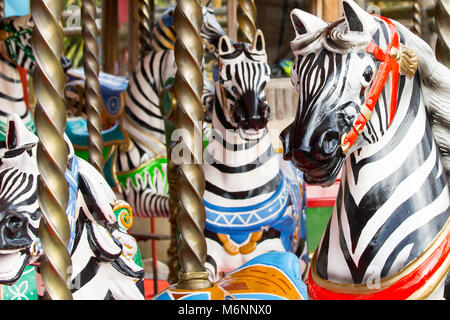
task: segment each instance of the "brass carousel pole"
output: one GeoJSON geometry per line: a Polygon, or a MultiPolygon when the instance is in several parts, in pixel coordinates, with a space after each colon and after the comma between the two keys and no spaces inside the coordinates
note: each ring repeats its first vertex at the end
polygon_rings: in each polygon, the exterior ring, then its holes
{"type": "Polygon", "coordinates": [[[4,0],[0,0],[0,18],[4,18],[5,17],[4,6],[4,0]]]}
{"type": "Polygon", "coordinates": [[[177,34],[175,45],[175,59],[177,67],[174,90],[177,103],[177,108],[175,117],[176,128],[182,130],[182,136],[178,142],[188,154],[183,154],[183,159],[189,158],[179,165],[176,182],[176,188],[180,204],[177,216],[177,224],[180,235],[178,254],[180,266],[179,280],[177,288],[182,289],[203,289],[211,286],[205,266],[207,248],[204,233],[206,218],[205,208],[202,199],[205,188],[205,180],[202,165],[203,145],[202,136],[202,123],[204,119],[203,105],[200,98],[203,88],[203,78],[201,68],[203,56],[203,44],[199,33],[202,23],[202,9],[198,0],[178,0],[174,15],[174,21],[177,34]],[[194,141],[197,136],[199,141],[194,141]]]}
{"type": "Polygon", "coordinates": [[[445,65],[450,68],[450,1],[446,0],[437,0],[436,7],[435,19],[437,28],[438,35],[438,39],[436,45],[436,55],[438,60],[445,65]]]}
{"type": "Polygon", "coordinates": [[[253,40],[256,33],[256,21],[257,13],[255,4],[253,0],[238,0],[237,19],[239,28],[238,31],[238,41],[241,42],[253,43],[253,40]]]}
{"type": "Polygon", "coordinates": [[[413,19],[412,31],[417,35],[420,37],[422,36],[422,26],[421,7],[420,0],[414,0],[413,3],[412,11],[413,15],[413,19]]]}
{"type": "Polygon", "coordinates": [[[89,161],[103,176],[103,169],[104,161],[102,153],[103,148],[102,125],[102,102],[99,79],[99,64],[97,59],[99,50],[98,49],[97,39],[99,32],[95,21],[97,9],[93,0],[83,0],[81,12],[82,18],[82,36],[84,40],[84,45],[83,49],[84,61],[85,85],[85,98],[86,102],[88,119],[87,123],[89,136],[88,140],[89,156],[89,161]]]}
{"type": "Polygon", "coordinates": [[[152,9],[154,6],[153,0],[138,0],[138,14],[139,18],[138,22],[139,30],[139,51],[141,57],[145,56],[152,48],[151,43],[151,39],[152,9]]]}
{"type": "Polygon", "coordinates": [[[35,116],[36,129],[39,140],[37,147],[37,164],[40,175],[37,184],[38,199],[42,213],[39,228],[39,234],[44,254],[41,260],[40,268],[43,282],[46,290],[46,298],[57,300],[72,300],[72,294],[66,284],[70,281],[71,271],[71,259],[67,247],[70,237],[70,226],[65,212],[68,202],[69,192],[67,183],[64,175],[67,166],[68,152],[63,136],[66,122],[66,110],[64,96],[65,76],[60,61],[63,50],[63,32],[60,24],[63,7],[63,2],[59,0],[34,0],[29,2],[35,26],[32,35],[32,45],[36,63],[33,79],[33,84],[37,101],[35,116]]]}

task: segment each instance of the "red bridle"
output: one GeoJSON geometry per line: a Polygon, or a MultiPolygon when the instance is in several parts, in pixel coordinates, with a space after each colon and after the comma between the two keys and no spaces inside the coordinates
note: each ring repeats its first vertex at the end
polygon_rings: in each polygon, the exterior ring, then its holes
{"type": "Polygon", "coordinates": [[[388,19],[384,17],[378,17],[386,22],[393,37],[385,52],[371,40],[370,44],[366,47],[366,52],[373,54],[377,60],[381,61],[381,65],[369,90],[369,92],[364,105],[354,121],[352,127],[349,132],[343,135],[341,142],[341,147],[344,154],[348,152],[355,143],[358,137],[362,132],[366,124],[370,119],[375,106],[388,78],[390,73],[392,73],[392,79],[391,83],[392,87],[391,92],[391,99],[390,108],[389,125],[391,124],[397,108],[398,81],[399,77],[399,63],[393,56],[394,51],[391,49],[399,50],[400,45],[398,32],[394,24],[388,19]]]}

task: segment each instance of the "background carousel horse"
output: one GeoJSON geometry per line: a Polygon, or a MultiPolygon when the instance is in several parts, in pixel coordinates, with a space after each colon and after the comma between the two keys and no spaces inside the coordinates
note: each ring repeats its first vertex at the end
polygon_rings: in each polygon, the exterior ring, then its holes
{"type": "MultiPolygon", "coordinates": [[[[8,116],[13,113],[17,113],[22,118],[29,129],[34,132],[34,123],[31,112],[27,108],[24,98],[24,91],[18,67],[22,68],[29,72],[33,71],[34,65],[34,58],[31,45],[31,35],[34,24],[30,15],[20,17],[16,16],[12,17],[4,18],[0,20],[0,141],[4,141],[6,134],[6,120],[8,116]]],[[[62,64],[65,69],[70,66],[70,62],[67,58],[62,57],[62,64]]]]}
{"type": "Polygon", "coordinates": [[[306,270],[308,260],[308,252],[306,242],[306,231],[305,200],[303,196],[304,187],[300,172],[274,152],[267,127],[270,110],[265,100],[265,88],[270,79],[270,73],[262,32],[258,31],[252,45],[241,43],[232,44],[228,36],[220,38],[219,49],[218,70],[216,74],[216,101],[213,113],[211,136],[205,152],[203,168],[205,176],[206,189],[203,198],[206,210],[206,226],[205,235],[208,247],[206,266],[212,280],[216,281],[225,273],[230,272],[256,256],[269,251],[286,251],[296,253],[300,258],[302,272],[306,270]]]}
{"type": "Polygon", "coordinates": [[[300,10],[291,11],[291,19],[297,35],[290,45],[296,57],[292,74],[292,81],[300,95],[295,121],[281,135],[284,145],[284,156],[304,172],[305,182],[326,186],[333,182],[343,166],[341,182],[333,213],[312,261],[308,281],[308,295],[314,299],[416,299],[442,297],[445,280],[449,270],[449,213],[448,168],[450,96],[450,71],[436,60],[430,47],[422,40],[397,22],[368,14],[350,0],[343,0],[344,17],[331,24],[300,10]],[[445,156],[445,166],[440,156],[445,156]]]}
{"type": "MultiPolygon", "coordinates": [[[[165,124],[160,108],[160,98],[163,91],[172,82],[176,72],[174,53],[175,34],[173,12],[175,8],[168,8],[154,25],[152,41],[154,49],[141,59],[130,76],[124,99],[124,106],[120,121],[114,127],[104,131],[104,136],[113,141],[120,141],[120,147],[116,154],[109,153],[105,175],[113,175],[107,179],[121,197],[132,205],[134,215],[141,217],[169,217],[169,211],[167,173],[167,162],[165,124]]],[[[212,9],[203,6],[203,23],[201,32],[206,48],[214,54],[219,39],[224,33],[216,18],[212,9]]],[[[87,143],[87,127],[85,119],[75,118],[68,120],[66,132],[72,140],[84,137],[84,145],[76,145],[75,149],[86,149],[87,143]]],[[[205,89],[202,99],[205,105],[210,105],[214,93],[210,91],[212,87],[204,72],[205,89]]]]}
{"type": "MultiPolygon", "coordinates": [[[[114,212],[115,208],[121,216],[124,210],[129,210],[126,204],[117,200],[113,192],[104,179],[91,165],[75,156],[73,148],[66,135],[65,138],[69,151],[66,178],[69,184],[69,204],[66,211],[69,220],[71,235],[68,247],[72,261],[72,273],[70,286],[74,299],[144,299],[143,288],[144,270],[133,261],[137,249],[137,244],[133,237],[126,233],[127,223],[119,223],[114,212]]],[[[38,138],[26,128],[23,122],[16,113],[9,117],[6,141],[7,146],[0,159],[0,284],[13,284],[21,275],[26,266],[37,262],[42,253],[38,236],[38,229],[41,213],[36,193],[38,172],[36,157],[36,147],[38,138]]]]}
{"type": "Polygon", "coordinates": [[[8,114],[17,113],[25,122],[27,127],[34,132],[34,122],[31,113],[27,108],[24,98],[24,92],[18,66],[28,71],[32,70],[34,66],[34,59],[31,46],[31,35],[33,24],[30,15],[20,17],[12,17],[0,20],[0,107],[0,140],[5,141],[8,114]]]}

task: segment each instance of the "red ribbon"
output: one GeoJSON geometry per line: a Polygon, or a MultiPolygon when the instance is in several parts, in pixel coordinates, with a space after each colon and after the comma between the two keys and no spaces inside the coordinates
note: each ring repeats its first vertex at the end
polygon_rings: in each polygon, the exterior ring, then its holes
{"type": "MultiPolygon", "coordinates": [[[[368,96],[366,99],[365,105],[369,110],[371,115],[390,74],[392,71],[392,82],[389,125],[391,124],[397,108],[398,83],[399,75],[399,65],[397,60],[390,55],[391,49],[394,48],[399,49],[399,36],[395,25],[388,19],[384,17],[378,17],[386,22],[393,36],[392,40],[385,51],[372,41],[370,42],[365,51],[372,54],[376,57],[376,59],[382,62],[380,67],[370,88],[368,96]]],[[[348,150],[353,146],[357,138],[362,132],[368,120],[361,112],[355,119],[352,127],[345,137],[342,143],[342,146],[348,146],[348,150]]]]}

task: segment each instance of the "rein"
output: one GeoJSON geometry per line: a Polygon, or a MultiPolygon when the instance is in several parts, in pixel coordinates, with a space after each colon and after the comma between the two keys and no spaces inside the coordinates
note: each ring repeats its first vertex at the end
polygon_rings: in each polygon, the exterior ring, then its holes
{"type": "Polygon", "coordinates": [[[397,102],[399,74],[405,73],[412,78],[417,68],[418,61],[414,61],[414,65],[406,70],[402,70],[403,64],[402,59],[407,59],[403,54],[404,50],[408,54],[412,51],[400,44],[399,35],[395,26],[388,18],[377,16],[381,19],[386,22],[390,31],[393,35],[392,40],[384,51],[372,40],[364,51],[373,55],[381,64],[374,79],[363,107],[355,119],[349,132],[343,135],[341,141],[341,147],[344,155],[350,150],[363,130],[365,126],[370,119],[376,104],[390,74],[392,73],[392,78],[391,82],[392,86],[391,93],[390,112],[388,128],[392,122],[397,109],[397,102]]]}

